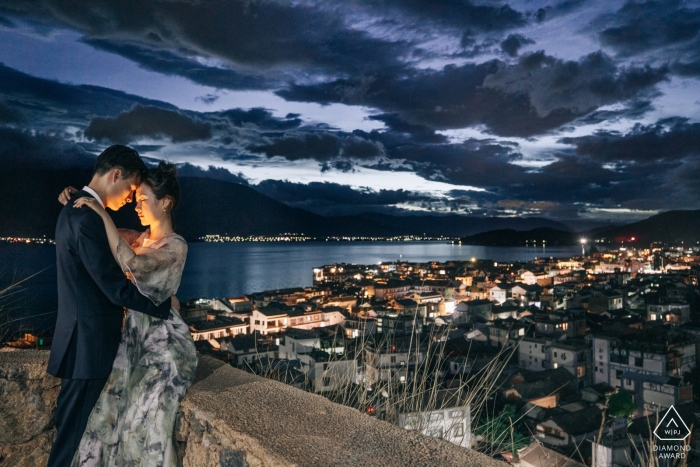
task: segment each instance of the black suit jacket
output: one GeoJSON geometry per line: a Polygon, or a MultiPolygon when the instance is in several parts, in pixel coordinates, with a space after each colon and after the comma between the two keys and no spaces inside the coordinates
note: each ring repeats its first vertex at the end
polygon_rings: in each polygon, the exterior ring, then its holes
{"type": "Polygon", "coordinates": [[[90,196],[86,191],[78,191],[62,210],[59,216],[56,231],[57,274],[58,278],[58,314],[47,372],[56,377],[74,379],[95,379],[108,377],[120,342],[124,306],[165,320],[169,315],[171,304],[170,298],[158,306],[141,294],[136,287],[127,279],[111,253],[103,221],[97,213],[88,207],[74,208],[72,203],[80,197],[90,196]]]}

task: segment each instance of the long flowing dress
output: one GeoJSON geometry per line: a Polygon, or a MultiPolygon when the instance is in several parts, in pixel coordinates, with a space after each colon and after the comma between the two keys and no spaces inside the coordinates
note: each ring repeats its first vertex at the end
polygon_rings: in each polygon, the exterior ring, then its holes
{"type": "MultiPolygon", "coordinates": [[[[128,310],[120,344],[109,378],[90,416],[78,450],[73,459],[72,466],[149,467],[176,466],[176,456],[173,441],[174,423],[179,404],[193,381],[197,364],[196,350],[189,329],[176,310],[171,309],[169,319],[161,320],[132,310],[128,310]]],[[[120,231],[122,237],[117,249],[118,262],[143,294],[158,304],[175,294],[180,283],[187,252],[187,244],[181,236],[173,234],[153,243],[148,238],[148,231],[138,236],[138,232],[120,231]]]]}

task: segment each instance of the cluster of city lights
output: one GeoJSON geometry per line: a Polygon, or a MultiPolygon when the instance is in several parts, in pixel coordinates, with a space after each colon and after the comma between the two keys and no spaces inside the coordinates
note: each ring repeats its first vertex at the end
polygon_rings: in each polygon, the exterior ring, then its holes
{"type": "Polygon", "coordinates": [[[263,236],[259,235],[249,236],[232,236],[208,235],[200,237],[200,241],[217,243],[230,242],[297,242],[312,241],[316,239],[302,234],[280,234],[276,236],[263,236]]]}
{"type": "Polygon", "coordinates": [[[399,242],[424,241],[449,241],[453,240],[453,237],[441,236],[436,237],[430,236],[404,235],[406,236],[397,236],[387,237],[373,236],[369,237],[361,236],[340,236],[326,237],[324,241],[376,241],[399,242]]]}
{"type": "Polygon", "coordinates": [[[55,241],[53,239],[49,239],[45,237],[40,238],[24,237],[0,237],[0,242],[12,243],[31,244],[55,244],[55,241]]]}
{"type": "Polygon", "coordinates": [[[285,233],[274,236],[236,236],[208,235],[199,238],[200,241],[217,243],[230,242],[294,242],[317,241],[334,241],[338,242],[347,241],[375,241],[398,242],[427,241],[449,241],[454,238],[443,236],[435,237],[411,235],[387,237],[373,236],[333,236],[320,238],[307,236],[303,234],[289,234],[285,233]]]}

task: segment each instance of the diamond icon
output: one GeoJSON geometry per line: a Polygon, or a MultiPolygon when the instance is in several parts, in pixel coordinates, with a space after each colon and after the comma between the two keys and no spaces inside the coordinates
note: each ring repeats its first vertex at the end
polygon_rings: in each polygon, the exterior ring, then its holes
{"type": "Polygon", "coordinates": [[[661,420],[653,432],[659,440],[670,441],[683,441],[690,433],[689,429],[674,407],[671,406],[661,420]]]}

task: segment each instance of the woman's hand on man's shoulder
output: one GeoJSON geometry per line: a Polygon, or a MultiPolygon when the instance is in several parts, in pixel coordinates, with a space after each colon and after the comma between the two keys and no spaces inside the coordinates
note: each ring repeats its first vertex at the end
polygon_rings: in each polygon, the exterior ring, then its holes
{"type": "Polygon", "coordinates": [[[59,195],[58,200],[61,204],[66,205],[70,200],[73,194],[77,193],[77,189],[71,186],[67,186],[59,195]]]}

